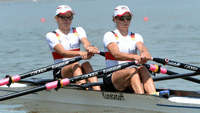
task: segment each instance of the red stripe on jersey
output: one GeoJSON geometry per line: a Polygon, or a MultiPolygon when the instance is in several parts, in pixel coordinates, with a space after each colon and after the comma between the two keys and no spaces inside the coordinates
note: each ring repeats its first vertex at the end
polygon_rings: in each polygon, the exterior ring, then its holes
{"type": "Polygon", "coordinates": [[[107,52],[105,52],[105,59],[108,60],[116,60],[111,53],[107,52]]]}
{"type": "MultiPolygon", "coordinates": [[[[105,52],[105,59],[108,60],[116,60],[110,52],[105,52]]],[[[125,60],[128,61],[133,61],[131,60],[125,60]]]]}
{"type": "MultiPolygon", "coordinates": [[[[52,53],[54,60],[59,59],[65,58],[64,57],[56,52],[52,52],[52,53]]],[[[73,51],[80,51],[80,48],[76,49],[71,50],[73,51]]]]}

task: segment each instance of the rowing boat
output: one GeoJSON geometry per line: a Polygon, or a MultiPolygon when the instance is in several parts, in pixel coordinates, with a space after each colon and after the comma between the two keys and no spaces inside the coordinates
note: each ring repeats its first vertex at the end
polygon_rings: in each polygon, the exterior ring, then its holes
{"type": "MultiPolygon", "coordinates": [[[[200,92],[196,91],[189,91],[173,90],[169,89],[166,91],[171,93],[167,95],[160,95],[164,89],[157,89],[157,93],[149,95],[145,94],[134,94],[134,92],[108,92],[104,90],[103,83],[100,82],[96,83],[92,83],[81,85],[75,85],[70,83],[81,80],[96,76],[101,78],[104,74],[108,74],[118,70],[123,69],[129,66],[134,65],[138,65],[136,60],[131,62],[128,62],[110,67],[109,67],[88,73],[74,77],[70,78],[65,78],[61,80],[54,81],[51,79],[37,79],[39,78],[31,79],[24,79],[24,78],[32,76],[32,71],[21,75],[11,76],[0,81],[0,86],[4,84],[11,85],[11,87],[4,86],[0,87],[0,93],[4,96],[0,96],[0,102],[10,99],[20,97],[18,98],[23,98],[33,100],[37,100],[70,104],[77,104],[97,106],[121,108],[130,109],[130,111],[136,110],[141,110],[157,112],[200,112],[200,92]],[[95,91],[90,88],[95,85],[100,85],[102,90],[100,91],[95,91]],[[12,88],[13,84],[15,86],[19,85],[21,87],[16,87],[12,88]],[[11,83],[18,81],[20,83],[11,84],[11,83]],[[60,86],[65,86],[61,88],[60,86]],[[52,89],[56,88],[56,90],[52,89]]],[[[183,78],[196,83],[200,83],[200,80],[190,77],[195,76],[200,74],[200,71],[198,71],[187,73],[179,74],[160,67],[161,66],[157,66],[146,64],[141,64],[147,67],[146,68],[155,73],[167,74],[171,76],[156,77],[152,77],[154,81],[166,80],[179,78],[183,78]]],[[[46,67],[38,70],[46,70],[46,67]]],[[[50,69],[54,69],[51,67],[50,65],[50,69]]]]}
{"type": "MultiPolygon", "coordinates": [[[[200,112],[200,92],[190,91],[169,90],[170,92],[169,98],[167,98],[155,95],[149,95],[135,94],[132,92],[108,92],[103,90],[103,85],[102,81],[97,83],[93,83],[82,85],[78,85],[70,84],[61,88],[57,90],[48,90],[40,91],[36,93],[31,93],[31,94],[19,97],[19,98],[23,98],[32,100],[33,99],[45,101],[65,103],[67,104],[71,103],[72,104],[95,105],[96,106],[106,106],[124,108],[132,110],[135,109],[146,110],[156,112],[200,112]],[[101,85],[102,91],[95,91],[90,88],[90,87],[94,85],[101,85]],[[88,86],[89,90],[85,90],[88,86]]],[[[41,85],[47,82],[52,81],[51,79],[41,79],[31,78],[33,79],[24,80],[16,84],[12,84],[11,87],[5,87],[5,86],[0,87],[0,94],[3,95],[10,94],[11,92],[15,93],[24,90],[24,86],[28,88],[35,87],[39,85],[41,85]],[[16,86],[20,85],[18,88],[16,86]],[[15,87],[13,88],[12,88],[14,85],[15,87]]],[[[157,91],[160,91],[164,89],[162,89],[157,89],[157,91]]]]}

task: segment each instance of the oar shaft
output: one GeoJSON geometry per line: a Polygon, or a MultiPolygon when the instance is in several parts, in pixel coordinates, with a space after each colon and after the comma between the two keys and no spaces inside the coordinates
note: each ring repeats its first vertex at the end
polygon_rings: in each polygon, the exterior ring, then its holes
{"type": "Polygon", "coordinates": [[[70,82],[72,82],[88,78],[92,77],[100,75],[98,76],[101,76],[103,74],[108,74],[118,70],[120,70],[132,65],[135,65],[139,62],[135,61],[131,61],[133,62],[128,62],[121,64],[109,67],[95,71],[85,74],[71,78],[70,77],[70,82]]]}
{"type": "Polygon", "coordinates": [[[57,68],[59,67],[63,67],[63,66],[74,63],[83,59],[82,58],[80,55],[79,57],[73,58],[66,61],[64,61],[60,63],[55,64],[47,66],[47,67],[40,68],[26,73],[20,74],[20,78],[22,79],[35,75],[43,73],[57,68]]]}
{"type": "Polygon", "coordinates": [[[167,65],[171,66],[185,69],[189,70],[196,71],[200,72],[200,67],[195,66],[188,64],[178,62],[170,60],[166,58],[165,59],[159,58],[152,58],[153,60],[154,61],[158,63],[162,63],[163,65],[167,65]]]}
{"type": "Polygon", "coordinates": [[[193,76],[199,75],[200,73],[196,72],[194,72],[190,73],[178,74],[175,74],[170,76],[156,77],[152,79],[155,81],[167,80],[171,79],[182,78],[184,79],[184,77],[193,76]]]}
{"type": "Polygon", "coordinates": [[[6,95],[0,97],[0,101],[7,100],[13,98],[14,98],[28,94],[40,91],[47,89],[46,88],[45,84],[44,86],[42,86],[35,88],[30,89],[21,91],[16,93],[13,93],[6,95]]]}
{"type": "MultiPolygon", "coordinates": [[[[161,67],[160,67],[159,71],[161,71],[159,73],[170,75],[179,74],[179,73],[174,72],[161,67]]],[[[200,80],[198,79],[187,76],[183,78],[181,77],[179,77],[185,80],[191,81],[196,83],[200,84],[200,80]]],[[[158,68],[157,70],[158,67],[155,66],[150,64],[151,65],[147,64],[142,64],[148,68],[146,69],[148,69],[154,72],[157,72],[158,68]]],[[[164,79],[164,78],[163,77],[163,79],[164,79]]]]}
{"type": "Polygon", "coordinates": [[[21,79],[22,79],[32,76],[46,72],[57,68],[60,67],[74,63],[83,59],[82,58],[80,55],[79,57],[77,57],[70,59],[66,61],[64,61],[60,63],[55,64],[47,66],[47,67],[40,68],[36,70],[35,70],[25,73],[19,75],[11,76],[11,78],[7,78],[0,80],[0,86],[9,84],[9,82],[10,80],[8,79],[12,79],[12,82],[16,82],[20,80],[21,79]]]}
{"type": "MultiPolygon", "coordinates": [[[[186,77],[182,78],[184,77],[181,77],[182,79],[187,80],[192,82],[199,83],[200,85],[200,80],[198,79],[187,76],[186,77]]],[[[180,74],[169,70],[168,69],[168,73],[167,74],[169,75],[180,74]]],[[[196,71],[195,73],[197,73],[196,71]]]]}
{"type": "MultiPolygon", "coordinates": [[[[166,59],[156,58],[152,58],[152,60],[158,63],[162,63],[163,65],[167,65],[175,67],[182,68],[198,72],[200,72],[200,68],[196,66],[191,65],[178,62],[166,59]]],[[[189,77],[184,77],[186,78],[181,78],[183,79],[197,83],[199,83],[200,85],[200,80],[195,78],[189,77]]],[[[166,74],[170,75],[179,74],[168,70],[168,72],[166,74]]]]}

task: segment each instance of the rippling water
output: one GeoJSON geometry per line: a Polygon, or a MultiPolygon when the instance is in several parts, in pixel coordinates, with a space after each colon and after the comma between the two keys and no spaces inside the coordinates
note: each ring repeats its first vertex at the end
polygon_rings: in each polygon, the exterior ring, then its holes
{"type": "MultiPolygon", "coordinates": [[[[115,7],[122,4],[127,5],[133,13],[133,19],[130,28],[131,31],[141,34],[143,36],[145,43],[153,57],[169,58],[169,59],[173,60],[198,66],[200,66],[200,61],[199,57],[200,53],[200,37],[200,21],[199,23],[200,14],[199,9],[200,1],[196,0],[183,0],[179,1],[169,0],[164,2],[159,0],[125,0],[127,1],[119,0],[83,0],[85,1],[77,0],[8,0],[0,0],[0,39],[1,37],[0,46],[0,77],[2,78],[7,74],[15,75],[20,74],[52,64],[53,64],[53,60],[47,44],[45,38],[46,33],[56,29],[57,25],[54,19],[56,7],[62,4],[66,4],[72,7],[76,14],[72,24],[74,26],[82,26],[87,33],[89,41],[103,51],[103,46],[102,39],[105,32],[115,29],[115,24],[113,23],[111,18],[115,7]],[[142,17],[149,17],[148,21],[144,22],[142,17]],[[46,18],[45,22],[40,21],[41,18],[46,18]]],[[[39,108],[39,112],[48,112],[48,103],[38,101],[30,103],[31,109],[25,107],[26,101],[21,100],[18,104],[16,101],[13,105],[12,101],[4,102],[4,104],[0,103],[0,110],[4,112],[29,112],[36,113],[39,108]],[[37,104],[44,104],[41,109],[37,104]],[[6,110],[7,106],[10,110],[6,110]]],[[[199,84],[194,83],[179,79],[175,80],[170,80],[155,83],[157,88],[168,88],[190,90],[199,90],[199,84]]],[[[97,55],[91,59],[94,70],[100,69],[105,67],[104,58],[98,55],[97,55]]],[[[181,73],[190,72],[185,70],[164,66],[166,68],[181,73]]],[[[47,72],[36,77],[43,77],[48,78],[52,77],[52,72],[47,72]]],[[[95,110],[90,108],[90,111],[95,112],[95,110]]],[[[160,74],[156,76],[166,76],[160,74]]],[[[106,112],[101,110],[96,112],[106,112]]],[[[194,78],[200,78],[198,75],[194,78]]],[[[75,109],[77,106],[73,105],[75,109]]],[[[154,63],[153,61],[148,63],[154,63]]]]}

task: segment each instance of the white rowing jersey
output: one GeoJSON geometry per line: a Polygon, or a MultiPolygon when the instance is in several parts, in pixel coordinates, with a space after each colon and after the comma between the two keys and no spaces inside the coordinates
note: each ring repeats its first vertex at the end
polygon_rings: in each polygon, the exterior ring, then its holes
{"type": "Polygon", "coordinates": [[[110,32],[110,31],[105,34],[103,40],[103,42],[105,54],[106,63],[106,67],[108,67],[116,65],[127,62],[130,62],[128,61],[118,61],[114,59],[114,58],[109,52],[107,48],[108,45],[113,42],[117,43],[120,52],[131,54],[137,54],[137,47],[136,43],[138,42],[142,42],[143,44],[143,38],[140,34],[129,32],[128,31],[128,35],[125,37],[122,36],[120,32],[119,32],[117,28],[116,30],[110,32]]]}
{"type": "Polygon", "coordinates": [[[70,27],[70,30],[68,34],[67,35],[62,33],[59,29],[56,29],[55,31],[47,33],[46,35],[46,39],[53,56],[54,60],[54,63],[58,63],[69,59],[70,58],[65,58],[56,52],[54,49],[55,46],[60,43],[64,48],[66,50],[80,51],[81,40],[83,37],[87,38],[86,33],[82,27],[76,27],[78,28],[70,27]]]}

